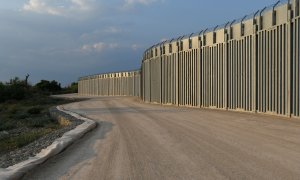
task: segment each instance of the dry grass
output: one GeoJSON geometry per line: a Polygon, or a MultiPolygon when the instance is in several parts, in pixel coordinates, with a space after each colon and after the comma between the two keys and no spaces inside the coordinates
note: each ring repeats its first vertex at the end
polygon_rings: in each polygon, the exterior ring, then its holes
{"type": "Polygon", "coordinates": [[[51,118],[49,114],[49,108],[56,105],[69,103],[74,101],[62,99],[54,99],[48,96],[41,95],[37,95],[32,98],[20,101],[10,101],[0,104],[0,155],[24,146],[34,141],[47,134],[60,128],[65,126],[68,123],[63,121],[62,126],[59,121],[51,118]],[[19,132],[15,130],[24,128],[27,130],[24,132],[19,132]]]}

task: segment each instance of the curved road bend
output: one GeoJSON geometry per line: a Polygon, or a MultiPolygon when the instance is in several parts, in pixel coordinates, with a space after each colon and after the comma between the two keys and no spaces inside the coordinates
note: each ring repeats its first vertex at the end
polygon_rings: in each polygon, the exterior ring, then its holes
{"type": "Polygon", "coordinates": [[[104,180],[125,179],[131,179],[135,180],[150,179],[156,180],[165,179],[175,180],[182,179],[300,179],[300,121],[270,116],[266,116],[217,110],[181,108],[148,104],[141,102],[137,98],[121,97],[100,97],[63,106],[75,112],[85,115],[98,122],[98,127],[61,153],[28,174],[24,179],[85,179],[89,180],[98,179],[104,180]]]}

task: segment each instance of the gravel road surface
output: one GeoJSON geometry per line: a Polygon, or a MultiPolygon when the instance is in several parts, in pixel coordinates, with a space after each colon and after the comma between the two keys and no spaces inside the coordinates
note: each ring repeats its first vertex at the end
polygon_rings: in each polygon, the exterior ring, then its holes
{"type": "Polygon", "coordinates": [[[66,150],[48,161],[24,177],[24,179],[42,179],[46,180],[61,179],[84,179],[88,180],[99,179],[104,180],[125,179],[140,180],[149,179],[153,180],[168,179],[172,180],[181,179],[287,179],[300,179],[300,120],[269,116],[216,110],[185,108],[147,104],[142,102],[136,98],[126,97],[100,97],[65,105],[64,108],[86,116],[98,122],[98,127],[71,146],[66,150]]]}

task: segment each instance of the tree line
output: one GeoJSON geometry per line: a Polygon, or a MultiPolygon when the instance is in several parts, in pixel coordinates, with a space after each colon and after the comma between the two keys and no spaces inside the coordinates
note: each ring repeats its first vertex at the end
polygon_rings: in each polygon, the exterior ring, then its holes
{"type": "Polygon", "coordinates": [[[28,81],[29,75],[27,75],[25,79],[21,79],[18,77],[11,79],[7,82],[0,82],[0,103],[3,102],[10,100],[20,100],[25,99],[37,94],[47,95],[58,94],[77,93],[78,91],[78,85],[75,81],[70,85],[66,87],[61,87],[61,84],[54,80],[50,81],[46,80],[42,80],[36,84],[35,85],[31,85],[28,81]]]}

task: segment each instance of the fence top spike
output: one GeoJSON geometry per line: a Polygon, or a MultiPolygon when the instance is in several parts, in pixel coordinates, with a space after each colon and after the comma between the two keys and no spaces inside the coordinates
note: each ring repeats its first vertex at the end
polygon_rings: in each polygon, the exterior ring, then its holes
{"type": "Polygon", "coordinates": [[[235,20],[234,20],[230,23],[230,27],[237,21],[235,20]]]}
{"type": "Polygon", "coordinates": [[[201,34],[203,31],[202,29],[198,34],[198,36],[201,36],[201,34]]]}
{"type": "Polygon", "coordinates": [[[264,7],[260,12],[260,16],[262,16],[262,14],[264,11],[264,9],[265,11],[267,7],[264,7]]]}
{"type": "Polygon", "coordinates": [[[181,38],[181,36],[179,36],[176,41],[179,41],[181,38]]]}
{"type": "Polygon", "coordinates": [[[241,22],[242,24],[245,19],[246,19],[247,15],[246,15],[242,18],[241,22]]]}
{"type": "Polygon", "coordinates": [[[253,20],[256,16],[260,11],[261,10],[258,10],[254,13],[253,18],[253,20]]]}
{"type": "Polygon", "coordinates": [[[274,4],[272,8],[273,8],[273,12],[276,7],[280,2],[280,0],[278,1],[274,4]]]}
{"type": "Polygon", "coordinates": [[[208,28],[206,29],[202,32],[202,36],[203,35],[207,32],[208,28]]]}
{"type": "Polygon", "coordinates": [[[212,30],[214,31],[220,26],[218,25],[212,30]]]}
{"type": "Polygon", "coordinates": [[[227,27],[230,23],[230,21],[229,21],[225,24],[224,29],[226,29],[227,27]]]}

